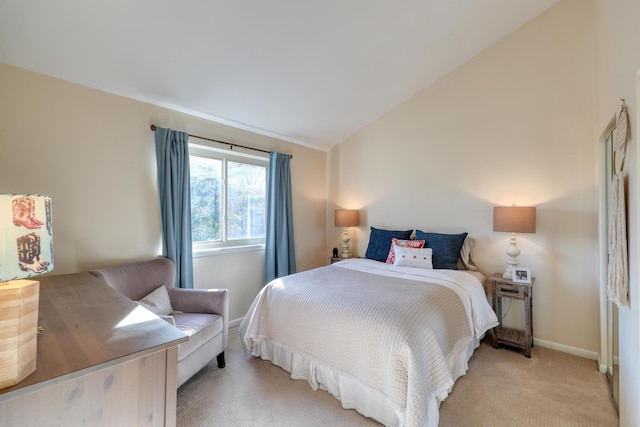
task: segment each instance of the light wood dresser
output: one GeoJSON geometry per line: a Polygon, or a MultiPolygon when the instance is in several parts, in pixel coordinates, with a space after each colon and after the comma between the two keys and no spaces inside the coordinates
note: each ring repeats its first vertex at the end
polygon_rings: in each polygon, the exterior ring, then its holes
{"type": "Polygon", "coordinates": [[[0,426],[35,426],[50,425],[73,426],[176,426],[176,389],[177,345],[188,339],[186,335],[163,320],[153,315],[88,273],[40,277],[39,325],[44,329],[38,336],[36,371],[16,385],[0,390],[0,426]]]}

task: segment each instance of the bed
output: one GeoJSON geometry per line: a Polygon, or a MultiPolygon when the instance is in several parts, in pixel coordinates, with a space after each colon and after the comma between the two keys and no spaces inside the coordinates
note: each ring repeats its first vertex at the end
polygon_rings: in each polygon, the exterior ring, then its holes
{"type": "Polygon", "coordinates": [[[497,319],[486,298],[482,273],[465,270],[421,268],[399,263],[387,263],[380,260],[351,258],[330,265],[276,279],[264,287],[255,299],[239,327],[241,341],[245,351],[279,366],[291,374],[292,379],[306,379],[313,389],[324,389],[340,400],[344,408],[353,409],[388,426],[438,426],[438,406],[449,394],[456,379],[466,372],[469,359],[487,330],[497,325],[497,319]]]}

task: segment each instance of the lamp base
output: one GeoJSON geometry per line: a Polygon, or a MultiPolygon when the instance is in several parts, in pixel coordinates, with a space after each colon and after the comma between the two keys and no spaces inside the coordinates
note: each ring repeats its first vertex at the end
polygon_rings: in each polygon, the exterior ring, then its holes
{"type": "Polygon", "coordinates": [[[519,265],[517,258],[521,252],[517,246],[517,241],[515,233],[511,233],[510,240],[510,244],[507,248],[506,253],[508,257],[507,266],[503,275],[503,278],[507,279],[512,280],[515,269],[519,265]]]}
{"type": "Polygon", "coordinates": [[[0,338],[0,388],[8,387],[18,383],[36,370],[39,293],[39,282],[31,280],[14,280],[0,283],[0,324],[4,325],[0,338]]]}
{"type": "Polygon", "coordinates": [[[342,250],[341,257],[344,258],[350,258],[351,254],[348,243],[349,243],[350,239],[348,233],[348,227],[344,227],[342,238],[342,250]]]}

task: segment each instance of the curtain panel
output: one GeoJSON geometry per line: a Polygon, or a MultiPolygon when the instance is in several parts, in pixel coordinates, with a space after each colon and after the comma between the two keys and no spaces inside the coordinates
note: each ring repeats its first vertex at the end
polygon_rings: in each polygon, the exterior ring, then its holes
{"type": "Polygon", "coordinates": [[[193,272],[191,226],[190,185],[188,133],[156,127],[155,135],[158,182],[162,228],[162,237],[163,255],[173,260],[176,268],[175,286],[182,288],[193,288],[193,272]]]}
{"type": "Polygon", "coordinates": [[[295,251],[294,242],[290,163],[290,155],[273,152],[270,156],[269,177],[267,193],[267,223],[265,253],[265,284],[276,278],[288,275],[296,272],[295,251]]]}

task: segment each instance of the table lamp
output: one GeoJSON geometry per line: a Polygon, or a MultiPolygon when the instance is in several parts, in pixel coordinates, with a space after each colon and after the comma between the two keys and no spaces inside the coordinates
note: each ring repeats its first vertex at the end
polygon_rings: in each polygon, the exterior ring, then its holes
{"type": "Polygon", "coordinates": [[[34,276],[52,271],[54,266],[52,243],[51,201],[50,197],[35,195],[0,194],[0,361],[0,389],[17,384],[33,372],[36,366],[39,293],[39,281],[29,279],[34,276]]]}
{"type": "Polygon", "coordinates": [[[517,257],[521,252],[517,246],[516,237],[516,233],[535,233],[536,229],[536,207],[521,207],[513,205],[514,206],[506,206],[494,207],[493,216],[493,231],[502,232],[511,232],[510,244],[506,251],[508,257],[508,264],[502,277],[511,280],[512,280],[514,268],[518,265],[517,257]]]}
{"type": "Polygon", "coordinates": [[[339,209],[334,211],[334,222],[336,227],[344,227],[342,238],[342,251],[341,258],[347,258],[351,257],[351,253],[348,244],[349,242],[348,227],[357,226],[359,225],[359,210],[339,209]]]}

